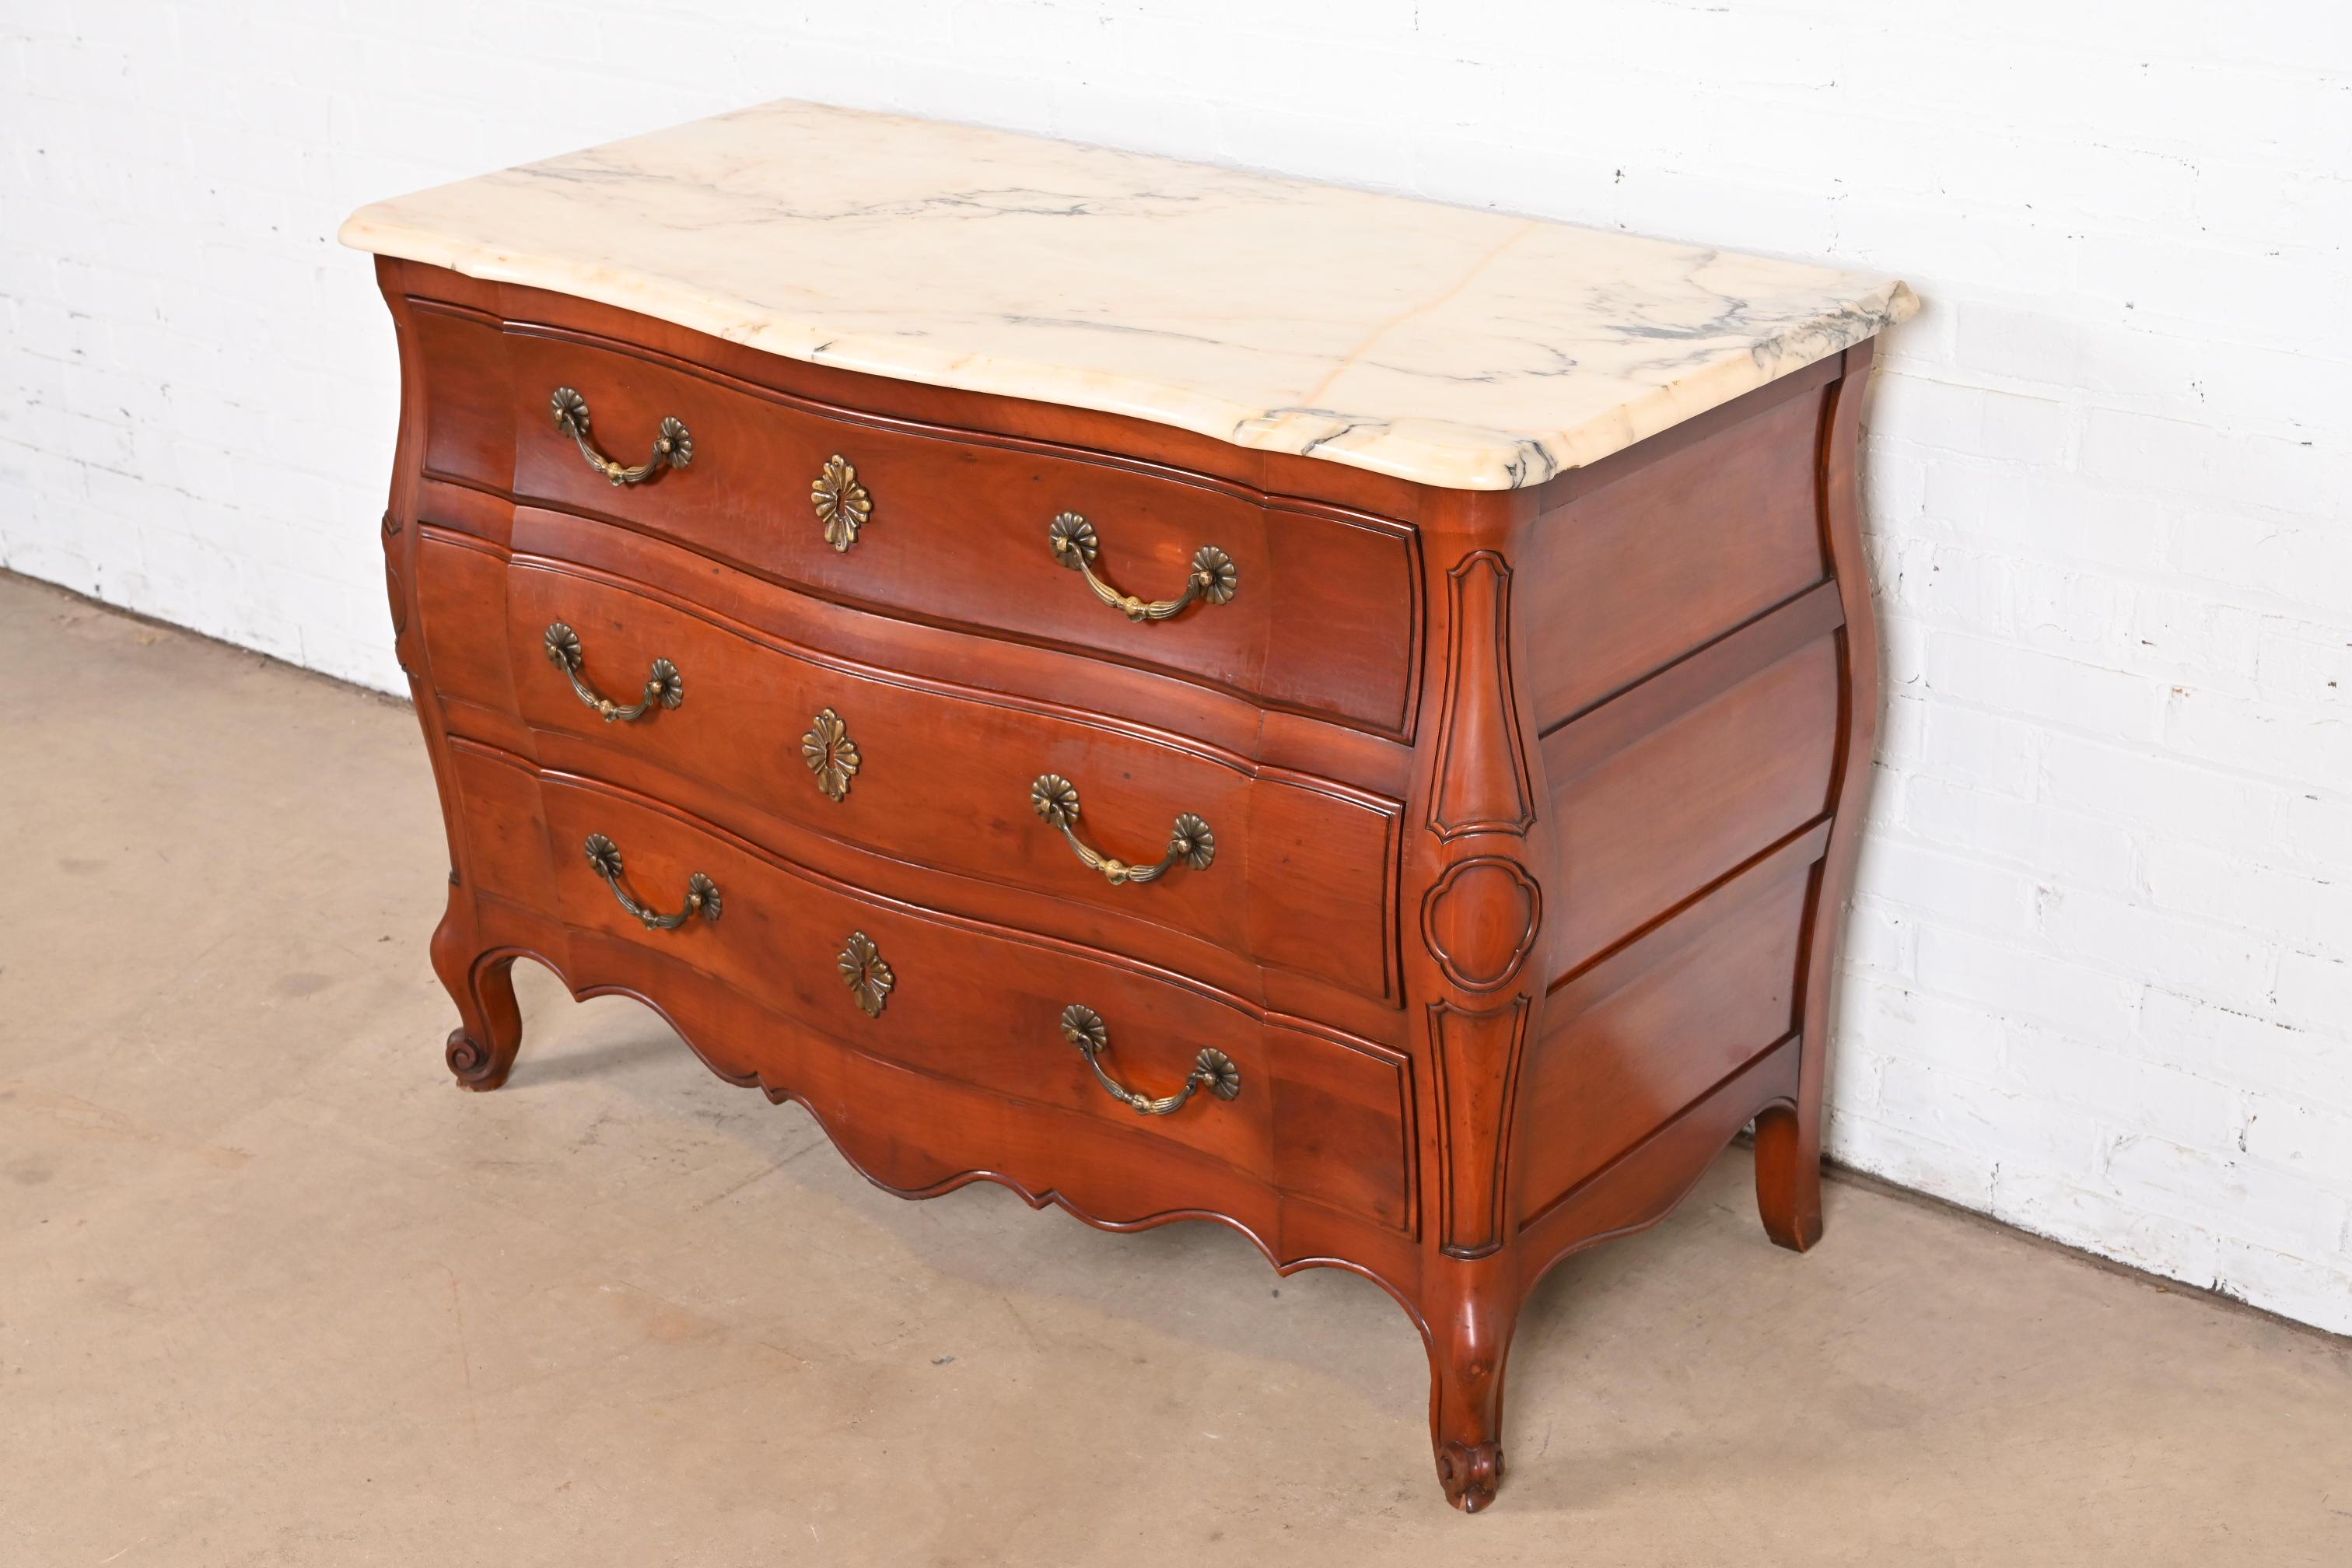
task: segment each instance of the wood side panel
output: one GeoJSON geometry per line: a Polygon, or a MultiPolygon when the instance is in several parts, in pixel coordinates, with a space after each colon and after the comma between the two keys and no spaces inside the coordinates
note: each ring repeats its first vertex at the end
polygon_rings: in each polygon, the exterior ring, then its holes
{"type": "Polygon", "coordinates": [[[1694,1103],[1527,1219],[1519,1238],[1528,1257],[1520,1277],[1522,1292],[1530,1291],[1546,1272],[1567,1258],[1601,1242],[1643,1229],[1665,1218],[1695,1186],[1731,1139],[1761,1110],[1787,1104],[1798,1089],[1798,1041],[1790,1037],[1739,1068],[1694,1103]]]}
{"type": "Polygon", "coordinates": [[[1825,810],[1832,776],[1841,673],[1836,640],[1824,637],[1580,773],[1550,781],[1566,892],[1551,933],[1550,974],[1566,973],[1825,810]]]}
{"type": "Polygon", "coordinates": [[[1544,766],[1552,777],[1571,777],[1724,692],[1764,668],[1836,629],[1843,623],[1836,583],[1824,583],[1811,588],[1680,659],[1623,692],[1546,733],[1540,743],[1544,766]]]}
{"type": "Polygon", "coordinates": [[[1873,773],[1872,760],[1880,705],[1877,636],[1861,530],[1858,460],[1862,410],[1874,354],[1872,342],[1846,350],[1818,459],[1821,528],[1836,569],[1844,622],[1836,640],[1840,679],[1832,783],[1834,824],[1806,912],[1801,972],[1801,1052],[1800,1083],[1791,1106],[1757,1120],[1756,1163],[1759,1215],[1774,1242],[1796,1251],[1806,1250],[1821,1236],[1821,1129],[1830,1011],[1836,954],[1853,889],[1873,773]]]}
{"type": "Polygon", "coordinates": [[[1710,437],[1634,470],[1538,521],[1521,565],[1534,599],[1527,613],[1538,724],[1548,729],[1825,577],[1827,565],[1816,521],[1812,455],[1824,402],[1814,392],[1773,403],[1710,437]]]}
{"type": "Polygon", "coordinates": [[[457,781],[445,708],[426,646],[417,583],[423,458],[427,447],[426,356],[415,313],[396,285],[403,265],[379,258],[375,273],[392,315],[401,367],[401,416],[386,510],[380,526],[395,657],[406,677],[436,783],[444,821],[448,855],[444,910],[427,945],[430,963],[458,1012],[458,1025],[444,1042],[444,1061],[459,1086],[492,1089],[504,1081],[520,1037],[521,1018],[507,976],[510,966],[488,955],[479,923],[476,869],[471,864],[464,795],[457,781]]]}
{"type": "Polygon", "coordinates": [[[1548,999],[1544,1037],[1530,1047],[1522,1077],[1522,1184],[1530,1212],[1539,1211],[1690,1104],[1731,1071],[1792,1032],[1801,920],[1821,836],[1814,835],[1808,854],[1769,860],[1691,906],[1626,949],[1555,992],[1548,999]]]}
{"type": "Polygon", "coordinates": [[[1164,1142],[1209,1156],[1270,1184],[1279,1170],[1296,1191],[1402,1231],[1412,1224],[1402,1058],[1369,1042],[1342,1043],[1005,931],[986,931],[820,878],[653,802],[579,779],[536,775],[514,760],[462,742],[456,748],[462,789],[504,840],[476,847],[497,874],[484,890],[551,910],[568,930],[644,946],[733,989],[806,1028],[834,1035],[875,1056],[1038,1110],[1132,1128],[1138,1159],[1164,1142]],[[1076,1002],[1096,1009],[1110,1032],[1106,1070],[1155,1096],[1180,1089],[1204,1046],[1224,1050],[1240,1066],[1244,1089],[1232,1102],[1200,1094],[1178,1114],[1143,1119],[1108,1094],[1059,1030],[1062,1009],[1076,1002]],[[675,912],[694,872],[711,877],[723,897],[721,918],[648,931],[590,868],[582,847],[596,833],[620,847],[625,883],[644,904],[675,912]],[[839,958],[851,934],[863,931],[877,946],[893,978],[877,1016],[863,1013],[844,979],[839,958]],[[1314,1122],[1320,1157],[1307,1162],[1276,1156],[1276,1128],[1314,1122]],[[515,815],[533,796],[543,833],[515,815]]]}

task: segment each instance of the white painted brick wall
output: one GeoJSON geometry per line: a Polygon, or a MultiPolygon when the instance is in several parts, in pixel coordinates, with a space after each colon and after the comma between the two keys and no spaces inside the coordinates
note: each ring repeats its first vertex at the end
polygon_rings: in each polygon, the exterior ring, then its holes
{"type": "Polygon", "coordinates": [[[1837,1157],[2063,1240],[2352,1332],[2352,8],[2323,0],[2097,6],[2004,0],[1954,6],[1814,0],[1757,4],[1215,0],[413,0],[398,5],[5,1],[0,18],[0,562],[371,686],[394,687],[374,543],[396,416],[393,343],[365,263],[331,242],[338,220],[359,202],[778,95],[895,108],[1900,272],[1929,304],[1895,339],[1872,412],[1865,458],[1890,676],[1885,739],[1844,992],[1830,1142],[1837,1157]]]}

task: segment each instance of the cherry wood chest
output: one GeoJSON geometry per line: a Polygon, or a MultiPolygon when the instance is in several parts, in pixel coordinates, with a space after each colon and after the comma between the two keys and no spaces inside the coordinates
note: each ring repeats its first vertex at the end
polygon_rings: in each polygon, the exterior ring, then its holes
{"type": "Polygon", "coordinates": [[[1875,334],[1911,308],[1902,287],[1763,261],[1722,278],[1714,254],[1419,205],[1276,181],[950,128],[782,104],[362,211],[345,238],[376,252],[405,388],[383,545],[389,605],[449,827],[448,904],[430,952],[459,1014],[446,1061],[464,1088],[499,1087],[522,1033],[509,970],[530,957],[583,996],[619,992],[654,1006],[722,1079],[803,1104],[861,1172],[908,1197],[988,1179],[1112,1230],[1206,1218],[1239,1228],[1284,1272],[1325,1264],[1365,1275],[1394,1297],[1427,1342],[1435,1468],[1447,1499],[1475,1510],[1503,1479],[1503,1376],[1516,1312],[1539,1275],[1572,1251],[1658,1221],[1751,1121],[1763,1226],[1799,1251],[1817,1239],[1823,1028],[1874,734],[1877,678],[1854,479],[1857,424],[1875,334]],[[1376,238],[1431,248],[1385,296],[1376,238]],[[1225,222],[1151,204],[1187,181],[1225,222]],[[1569,246],[1510,286],[1507,257],[1569,246]],[[1226,324],[1171,349],[1187,310],[1226,324]]]}

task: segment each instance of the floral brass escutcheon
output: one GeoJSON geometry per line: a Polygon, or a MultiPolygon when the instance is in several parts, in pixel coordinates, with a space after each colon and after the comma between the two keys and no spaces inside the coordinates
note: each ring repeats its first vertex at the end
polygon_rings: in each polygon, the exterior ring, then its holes
{"type": "Polygon", "coordinates": [[[874,506],[868,490],[857,481],[855,466],[836,453],[829,458],[812,488],[812,500],[817,516],[823,525],[824,540],[838,552],[845,552],[856,543],[860,530],[870,519],[874,506]]]}
{"type": "Polygon", "coordinates": [[[591,834],[585,841],[585,854],[590,867],[598,877],[609,882],[617,879],[624,868],[623,858],[615,843],[603,833],[591,834]]]}
{"type": "Polygon", "coordinates": [[[838,960],[839,970],[858,1005],[870,1017],[878,1017],[895,984],[895,976],[887,962],[883,959],[872,940],[861,931],[852,932],[838,960]]]}
{"type": "Polygon", "coordinates": [[[582,667],[584,657],[583,645],[575,631],[565,623],[556,622],[547,627],[543,639],[543,647],[551,662],[566,672],[578,671],[582,667]]]}
{"type": "Polygon", "coordinates": [[[1056,828],[1065,828],[1075,823],[1080,816],[1080,799],[1076,786],[1061,775],[1047,773],[1033,782],[1031,798],[1033,810],[1050,826],[1056,828]]]}
{"type": "Polygon", "coordinates": [[[816,716],[809,731],[803,737],[802,747],[806,764],[814,773],[821,792],[837,804],[845,799],[854,775],[860,770],[861,759],[856,743],[847,735],[845,725],[834,709],[826,708],[816,716]]]}

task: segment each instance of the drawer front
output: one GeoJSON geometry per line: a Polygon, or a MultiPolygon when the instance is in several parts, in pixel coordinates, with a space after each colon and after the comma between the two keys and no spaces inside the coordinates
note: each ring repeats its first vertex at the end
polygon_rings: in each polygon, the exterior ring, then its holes
{"type": "Polygon", "coordinates": [[[544,504],[610,517],[830,599],[1019,641],[1083,650],[1183,677],[1272,706],[1409,740],[1421,615],[1412,531],[1402,524],[1307,502],[1287,505],[1205,476],[854,413],[638,352],[533,329],[428,315],[419,329],[427,361],[429,465],[544,504]],[[572,388],[588,404],[590,444],[620,464],[647,463],[667,419],[685,428],[691,464],[657,469],[645,483],[614,485],[559,426],[551,401],[559,388],[572,388]],[[1074,563],[1090,547],[1089,570],[1112,592],[1154,602],[1180,599],[1202,570],[1214,588],[1163,619],[1135,620],[1101,598],[1074,563]],[[1090,534],[1057,552],[1054,523],[1065,512],[1083,518],[1090,534]],[[505,363],[500,409],[479,374],[494,355],[505,363]],[[495,439],[467,439],[462,426],[508,420],[495,439]]]}
{"type": "Polygon", "coordinates": [[[587,783],[540,777],[517,759],[461,742],[456,765],[479,892],[551,914],[571,929],[635,944],[699,973],[688,984],[721,984],[815,1033],[911,1069],[990,1092],[1007,1116],[1111,1121],[1130,1132],[1139,1160],[1171,1144],[1216,1160],[1279,1192],[1305,1196],[1402,1232],[1412,1226],[1405,1060],[1375,1045],[1285,1026],[1229,1001],[979,925],[861,894],[673,811],[587,783]],[[1076,1033],[1106,1042],[1095,1058],[1104,1073],[1150,1099],[1177,1096],[1198,1073],[1202,1082],[1169,1114],[1143,1115],[1111,1094],[1064,1025],[1075,1006],[1076,1033]],[[635,904],[663,919],[686,916],[673,930],[649,926],[616,897],[614,881],[635,904]],[[587,851],[592,837],[609,849],[601,870],[587,851]]]}
{"type": "MultiPolygon", "coordinates": [[[[1031,889],[1185,932],[1246,957],[1385,1000],[1396,992],[1391,919],[1402,807],[1397,803],[1155,736],[1079,712],[863,668],[641,589],[530,557],[502,568],[483,552],[427,542],[421,553],[427,579],[504,570],[508,612],[503,661],[519,712],[534,730],[574,737],[699,782],[758,812],[912,865],[1031,889]],[[1070,839],[1144,870],[1168,858],[1180,817],[1187,819],[1201,867],[1183,858],[1151,880],[1118,883],[1083,863],[1070,839]],[[656,704],[635,720],[605,719],[579,689],[629,706],[641,702],[658,659],[677,683],[675,709],[656,704]],[[1066,836],[1036,812],[1037,783],[1051,774],[1076,792],[1078,813],[1066,836]],[[557,634],[576,671],[550,658],[548,637],[557,634]]],[[[761,832],[749,814],[721,820],[756,838],[761,832]]],[[[482,655],[466,648],[446,661],[456,671],[482,655]]],[[[428,646],[443,633],[438,617],[428,617],[428,646]]]]}

